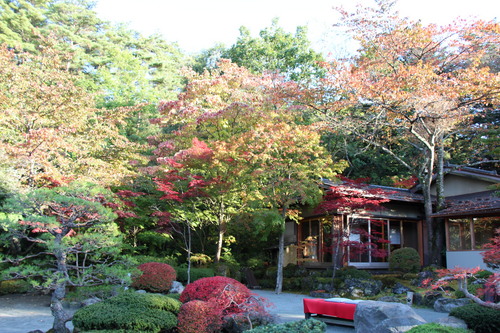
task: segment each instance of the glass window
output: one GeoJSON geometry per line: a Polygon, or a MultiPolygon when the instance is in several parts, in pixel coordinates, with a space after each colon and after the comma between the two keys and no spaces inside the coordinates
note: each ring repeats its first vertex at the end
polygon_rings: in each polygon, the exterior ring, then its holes
{"type": "Polygon", "coordinates": [[[470,219],[450,219],[448,222],[449,247],[449,251],[471,250],[471,240],[470,219]]]}
{"type": "Polygon", "coordinates": [[[484,245],[490,243],[492,238],[495,236],[495,230],[500,227],[500,218],[496,217],[485,217],[481,218],[473,218],[474,238],[475,240],[474,249],[482,249],[484,245]]]}

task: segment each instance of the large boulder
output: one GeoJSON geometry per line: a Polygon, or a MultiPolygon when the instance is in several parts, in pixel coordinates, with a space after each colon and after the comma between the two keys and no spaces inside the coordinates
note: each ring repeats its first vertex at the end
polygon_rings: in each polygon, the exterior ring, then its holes
{"type": "Polygon", "coordinates": [[[454,308],[466,305],[471,303],[472,302],[470,299],[466,298],[455,299],[447,298],[441,297],[443,298],[438,298],[434,303],[434,310],[437,312],[444,312],[448,313],[454,308]]]}
{"type": "Polygon", "coordinates": [[[427,322],[420,316],[409,306],[405,304],[374,301],[364,301],[357,304],[354,319],[355,332],[363,333],[367,332],[374,333],[388,333],[405,332],[416,326],[421,325],[427,322]]]}

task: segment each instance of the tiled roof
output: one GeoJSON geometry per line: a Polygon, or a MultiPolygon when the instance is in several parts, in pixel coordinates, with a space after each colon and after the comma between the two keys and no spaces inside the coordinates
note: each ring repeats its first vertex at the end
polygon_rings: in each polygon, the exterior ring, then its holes
{"type": "MultiPolygon", "coordinates": [[[[368,189],[378,189],[383,191],[382,197],[388,199],[392,201],[411,202],[419,203],[423,203],[423,197],[420,193],[415,193],[408,189],[398,188],[386,186],[376,185],[369,184],[368,189]]],[[[323,183],[326,189],[332,186],[349,188],[350,186],[347,184],[338,184],[324,178],[323,183]]],[[[370,196],[369,194],[366,196],[370,196]]]]}
{"type": "Polygon", "coordinates": [[[500,197],[494,195],[494,191],[485,191],[487,192],[482,192],[451,197],[446,198],[445,205],[446,203],[446,208],[432,215],[434,217],[470,216],[471,215],[485,215],[500,214],[500,197]]]}

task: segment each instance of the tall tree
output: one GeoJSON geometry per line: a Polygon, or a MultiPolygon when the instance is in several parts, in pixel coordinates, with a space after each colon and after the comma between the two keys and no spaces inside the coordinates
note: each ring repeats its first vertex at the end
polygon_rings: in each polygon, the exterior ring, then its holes
{"type": "MultiPolygon", "coordinates": [[[[430,257],[425,258],[428,264],[439,258],[438,239],[440,233],[431,217],[433,211],[430,188],[433,175],[436,171],[439,179],[442,174],[439,167],[442,163],[444,137],[470,116],[470,107],[479,103],[492,106],[498,105],[500,93],[500,76],[492,71],[481,61],[489,49],[499,45],[499,25],[494,22],[458,22],[448,26],[424,25],[401,18],[392,11],[393,1],[377,0],[377,9],[359,7],[357,12],[352,13],[339,9],[343,17],[343,23],[360,43],[359,53],[347,64],[331,64],[329,78],[326,83],[326,99],[341,95],[330,104],[332,112],[327,112],[332,128],[353,133],[360,139],[390,155],[419,178],[425,200],[426,225],[430,257]],[[392,148],[399,145],[410,147],[415,152],[411,155],[401,153],[407,149],[397,150],[392,148]],[[417,159],[407,159],[416,153],[421,157],[417,159]]],[[[438,186],[438,201],[443,198],[442,188],[438,186]]]]}
{"type": "MultiPolygon", "coordinates": [[[[311,138],[311,146],[319,144],[312,133],[312,129],[299,129],[300,116],[293,104],[293,99],[298,93],[296,84],[272,74],[264,75],[253,74],[227,60],[223,60],[211,71],[206,71],[202,74],[191,72],[187,73],[188,81],[186,91],[180,94],[178,100],[160,103],[160,110],[165,117],[156,120],[167,132],[165,137],[158,137],[155,142],[158,147],[155,151],[160,161],[169,158],[179,159],[195,148],[193,143],[199,142],[198,149],[209,151],[211,156],[190,166],[191,173],[199,175],[206,181],[212,182],[204,190],[212,202],[205,209],[214,209],[210,214],[214,217],[219,228],[218,247],[215,261],[220,259],[221,251],[227,225],[242,208],[249,191],[248,187],[255,169],[259,161],[253,161],[247,156],[265,149],[266,143],[256,137],[254,144],[246,144],[242,138],[249,133],[258,136],[257,128],[261,129],[263,135],[271,139],[272,127],[282,136],[281,140],[275,139],[275,145],[284,151],[288,139],[290,145],[295,143],[292,138],[286,136],[287,130],[300,136],[311,138]],[[287,128],[281,128],[289,124],[287,128]]],[[[306,166],[302,165],[302,170],[295,170],[294,173],[307,173],[306,166]]],[[[272,174],[271,161],[267,160],[268,173],[272,174]]],[[[317,147],[317,152],[321,151],[321,147],[317,147]]],[[[289,205],[287,201],[285,211],[289,205]]]]}
{"type": "Polygon", "coordinates": [[[102,183],[116,183],[125,176],[133,173],[128,161],[141,158],[137,153],[139,146],[131,143],[120,133],[120,128],[131,109],[117,109],[111,110],[94,108],[93,96],[76,84],[80,76],[66,70],[63,65],[71,56],[46,47],[42,56],[25,53],[17,53],[2,46],[0,50],[0,109],[3,115],[0,119],[0,147],[21,175],[24,183],[32,187],[45,178],[50,178],[61,181],[76,177],[102,183]]]}
{"type": "Polygon", "coordinates": [[[277,18],[273,20],[271,26],[260,31],[258,37],[252,37],[249,29],[243,26],[240,29],[240,35],[235,44],[226,49],[223,45],[217,45],[211,49],[205,51],[199,55],[194,68],[199,72],[207,67],[209,69],[214,67],[220,58],[230,59],[232,62],[248,69],[255,74],[266,72],[275,72],[279,73],[288,79],[296,81],[312,80],[321,77],[325,72],[319,63],[324,60],[321,54],[313,50],[307,35],[307,27],[303,26],[297,27],[295,34],[289,33],[279,26],[279,22],[277,18]]]}
{"type": "Polygon", "coordinates": [[[251,174],[253,179],[247,191],[248,200],[259,207],[280,213],[279,227],[280,233],[278,243],[278,266],[275,293],[281,293],[283,284],[285,225],[287,219],[298,220],[297,211],[292,209],[297,205],[304,204],[316,205],[321,200],[323,193],[320,187],[322,178],[334,176],[343,170],[344,164],[340,163],[334,164],[326,150],[320,145],[320,136],[313,126],[279,123],[281,124],[261,124],[243,135],[241,139],[242,144],[240,149],[244,151],[247,157],[248,164],[253,166],[251,174]]]}

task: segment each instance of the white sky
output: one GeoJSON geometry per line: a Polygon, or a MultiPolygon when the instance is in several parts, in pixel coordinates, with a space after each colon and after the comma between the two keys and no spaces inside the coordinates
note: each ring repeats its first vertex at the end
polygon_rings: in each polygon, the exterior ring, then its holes
{"type": "MultiPolygon", "coordinates": [[[[371,5],[374,0],[202,0],[97,0],[96,10],[100,18],[117,23],[128,23],[131,28],[147,35],[159,32],[168,42],[177,42],[184,51],[197,52],[220,43],[230,46],[234,43],[239,35],[239,27],[246,26],[255,37],[260,30],[270,26],[273,18],[279,17],[279,26],[294,34],[297,26],[307,25],[309,30],[309,39],[317,51],[329,50],[332,46],[331,27],[338,17],[332,7],[343,5],[348,8],[353,7],[357,1],[371,5]]],[[[397,7],[401,15],[415,20],[421,19],[423,23],[447,24],[457,17],[466,18],[498,19],[500,14],[500,0],[399,0],[397,7]]]]}

